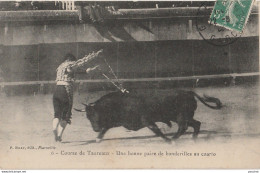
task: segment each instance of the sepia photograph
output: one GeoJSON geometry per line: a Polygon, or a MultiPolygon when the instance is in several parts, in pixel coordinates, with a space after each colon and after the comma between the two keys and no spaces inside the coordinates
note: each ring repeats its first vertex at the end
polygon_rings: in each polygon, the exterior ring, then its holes
{"type": "Polygon", "coordinates": [[[11,1],[0,1],[0,169],[7,170],[61,169],[65,170],[78,169],[238,169],[255,170],[260,169],[260,161],[259,66],[259,2],[254,0],[179,1],[34,1],[15,0],[11,1]]]}

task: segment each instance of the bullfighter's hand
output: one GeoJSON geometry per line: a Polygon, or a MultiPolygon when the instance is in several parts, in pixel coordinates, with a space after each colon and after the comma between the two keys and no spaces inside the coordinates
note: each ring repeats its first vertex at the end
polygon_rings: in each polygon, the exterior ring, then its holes
{"type": "Polygon", "coordinates": [[[88,72],[98,69],[100,69],[100,66],[98,65],[96,66],[95,67],[86,69],[86,73],[90,73],[88,72]]]}

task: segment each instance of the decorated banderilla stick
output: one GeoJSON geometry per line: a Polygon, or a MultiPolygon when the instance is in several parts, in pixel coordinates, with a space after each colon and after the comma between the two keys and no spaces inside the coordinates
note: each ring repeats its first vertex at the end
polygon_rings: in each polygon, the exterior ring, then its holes
{"type": "Polygon", "coordinates": [[[93,52],[76,61],[74,65],[73,64],[72,69],[75,65],[76,68],[76,66],[79,67],[83,66],[88,63],[96,57],[101,53],[103,52],[103,49],[100,50],[96,52],[93,52]]]}

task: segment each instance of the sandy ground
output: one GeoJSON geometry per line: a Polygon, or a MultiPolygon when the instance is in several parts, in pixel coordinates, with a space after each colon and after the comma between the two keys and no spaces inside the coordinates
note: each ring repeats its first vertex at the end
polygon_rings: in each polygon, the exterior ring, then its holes
{"type": "MultiPolygon", "coordinates": [[[[149,129],[145,128],[135,132],[127,130],[121,127],[111,129],[106,133],[103,141],[98,144],[94,142],[97,135],[92,129],[90,123],[83,113],[73,111],[72,125],[68,126],[64,134],[62,143],[54,142],[54,138],[52,132],[52,120],[53,116],[52,95],[20,96],[5,97],[3,94],[0,99],[0,114],[1,118],[0,125],[0,167],[5,169],[10,168],[25,168],[29,169],[56,168],[154,168],[260,168],[260,139],[260,128],[259,124],[260,120],[258,105],[259,105],[259,85],[239,85],[241,86],[217,87],[195,88],[194,91],[201,95],[205,94],[219,98],[222,102],[224,106],[221,110],[211,110],[198,101],[198,108],[195,114],[195,119],[201,121],[201,131],[196,142],[191,137],[192,128],[188,129],[187,133],[178,140],[170,144],[165,143],[161,138],[155,136],[149,129]],[[102,154],[110,154],[100,156],[98,152],[106,152],[102,154]],[[142,155],[132,156],[138,153],[142,155]],[[195,153],[199,153],[197,157],[195,153]]],[[[78,108],[82,108],[81,102],[85,102],[86,95],[89,102],[95,101],[107,92],[96,92],[94,93],[75,93],[74,98],[74,107],[78,108]]],[[[177,131],[177,126],[174,122],[171,129],[166,124],[158,123],[162,132],[171,135],[177,131]]],[[[171,90],[158,90],[159,93],[166,94],[171,90]]]]}

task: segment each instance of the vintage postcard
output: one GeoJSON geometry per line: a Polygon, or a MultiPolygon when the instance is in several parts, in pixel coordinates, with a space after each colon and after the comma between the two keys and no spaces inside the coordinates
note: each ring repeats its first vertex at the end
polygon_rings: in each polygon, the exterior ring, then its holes
{"type": "Polygon", "coordinates": [[[241,169],[256,170],[260,168],[259,63],[259,8],[257,0],[218,0],[214,1],[0,1],[0,155],[0,166],[1,170],[60,169],[209,169],[241,169]]]}

